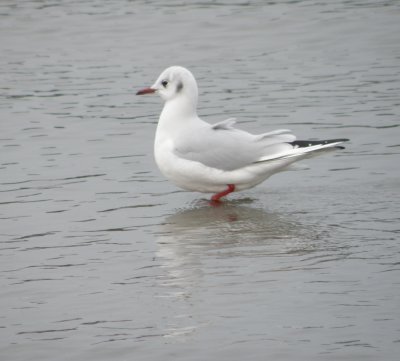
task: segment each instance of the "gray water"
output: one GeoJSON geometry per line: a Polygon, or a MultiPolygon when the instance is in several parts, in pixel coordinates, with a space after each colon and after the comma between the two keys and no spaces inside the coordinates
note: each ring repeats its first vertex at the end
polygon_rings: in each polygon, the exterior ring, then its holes
{"type": "Polygon", "coordinates": [[[0,358],[8,360],[397,360],[400,350],[399,233],[400,191],[400,6],[398,1],[195,1],[3,0],[0,7],[0,358]],[[136,90],[151,85],[165,67],[177,64],[186,66],[196,75],[200,88],[199,115],[211,122],[237,116],[241,127],[253,133],[288,127],[301,139],[351,138],[345,149],[306,161],[310,170],[281,173],[256,188],[230,196],[222,207],[210,208],[205,195],[181,191],[165,179],[156,168],[151,150],[161,102],[157,96],[135,97],[136,90]]]}

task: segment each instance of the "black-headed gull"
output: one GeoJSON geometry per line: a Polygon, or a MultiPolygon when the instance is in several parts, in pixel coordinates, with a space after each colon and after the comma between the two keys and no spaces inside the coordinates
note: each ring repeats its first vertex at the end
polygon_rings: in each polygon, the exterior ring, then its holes
{"type": "Polygon", "coordinates": [[[234,128],[235,119],[231,118],[215,124],[209,124],[198,117],[197,112],[198,88],[196,80],[190,71],[180,66],[173,66],[164,70],[152,86],[138,91],[137,95],[157,93],[162,97],[165,102],[157,127],[154,146],[155,160],[161,172],[171,181],[179,187],[187,190],[208,193],[215,193],[210,200],[214,202],[219,202],[220,198],[234,191],[240,191],[254,187],[275,173],[288,169],[292,163],[305,158],[318,152],[335,148],[344,148],[337,145],[348,139],[335,139],[319,141],[296,141],[296,137],[287,129],[282,129],[255,135],[239,129],[234,128]]]}

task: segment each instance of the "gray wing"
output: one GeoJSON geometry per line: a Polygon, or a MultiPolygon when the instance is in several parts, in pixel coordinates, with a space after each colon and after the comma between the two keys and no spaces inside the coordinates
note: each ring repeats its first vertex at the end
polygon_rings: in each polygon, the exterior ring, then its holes
{"type": "Polygon", "coordinates": [[[189,127],[183,130],[175,140],[175,152],[179,157],[190,160],[199,162],[209,167],[230,171],[244,167],[257,162],[266,157],[271,159],[280,157],[294,148],[288,143],[295,140],[295,136],[291,134],[289,130],[279,130],[258,135],[255,135],[233,127],[235,122],[234,119],[229,119],[212,125],[202,121],[195,127],[189,127]]]}

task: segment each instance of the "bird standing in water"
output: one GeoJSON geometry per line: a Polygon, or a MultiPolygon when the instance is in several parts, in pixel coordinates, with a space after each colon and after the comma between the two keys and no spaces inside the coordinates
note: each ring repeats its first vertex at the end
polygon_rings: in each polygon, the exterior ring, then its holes
{"type": "Polygon", "coordinates": [[[152,86],[138,91],[137,95],[158,93],[165,102],[157,127],[154,146],[155,161],[163,175],[176,185],[186,190],[207,193],[213,193],[212,202],[219,202],[221,198],[232,192],[245,190],[253,187],[264,181],[275,173],[289,169],[293,163],[310,156],[337,148],[344,148],[338,145],[348,139],[334,139],[318,141],[299,141],[288,129],[282,129],[260,134],[252,134],[234,127],[235,119],[231,118],[215,124],[210,124],[199,118],[197,114],[198,86],[193,74],[185,68],[178,66],[173,66],[164,70],[152,86]]]}

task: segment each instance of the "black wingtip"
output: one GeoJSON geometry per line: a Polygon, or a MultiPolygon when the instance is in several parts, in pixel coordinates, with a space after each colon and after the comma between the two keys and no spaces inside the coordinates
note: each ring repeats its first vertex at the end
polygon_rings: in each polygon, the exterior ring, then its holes
{"type": "MultiPolygon", "coordinates": [[[[316,141],[302,140],[298,140],[288,143],[290,144],[294,147],[304,148],[306,147],[318,145],[325,145],[329,144],[338,143],[349,141],[349,139],[344,138],[340,138],[338,139],[320,140],[316,141]]],[[[334,146],[334,148],[341,149],[345,149],[345,147],[341,146],[334,146]]]]}

